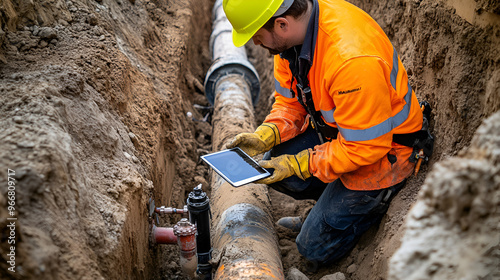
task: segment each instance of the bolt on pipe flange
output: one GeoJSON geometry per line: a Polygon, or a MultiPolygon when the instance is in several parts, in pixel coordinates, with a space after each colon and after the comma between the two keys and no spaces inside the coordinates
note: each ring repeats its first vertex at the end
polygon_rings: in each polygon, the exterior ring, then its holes
{"type": "Polygon", "coordinates": [[[174,227],[174,234],[177,236],[185,236],[194,235],[196,232],[196,226],[190,223],[187,218],[182,218],[174,227]]]}

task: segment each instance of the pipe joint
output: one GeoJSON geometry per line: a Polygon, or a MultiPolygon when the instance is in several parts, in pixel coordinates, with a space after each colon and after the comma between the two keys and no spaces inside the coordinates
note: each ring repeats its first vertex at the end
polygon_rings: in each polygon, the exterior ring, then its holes
{"type": "Polygon", "coordinates": [[[188,212],[187,205],[186,205],[182,208],[184,209],[178,209],[171,207],[167,207],[163,206],[155,208],[155,212],[159,214],[187,214],[188,212]]]}
{"type": "Polygon", "coordinates": [[[213,30],[210,37],[209,46],[212,56],[213,63],[206,74],[206,78],[204,83],[205,93],[208,101],[214,106],[216,95],[216,87],[219,80],[223,77],[232,74],[240,75],[248,85],[250,89],[252,104],[256,106],[260,92],[260,82],[258,74],[255,68],[248,60],[244,47],[237,48],[232,41],[232,27],[227,19],[222,7],[222,0],[217,0],[212,11],[213,23],[213,30]]]}
{"type": "Polygon", "coordinates": [[[196,226],[191,223],[185,218],[183,218],[174,226],[173,231],[177,237],[177,241],[180,249],[180,262],[183,273],[193,278],[195,277],[198,263],[196,255],[196,226]]]}
{"type": "Polygon", "coordinates": [[[216,87],[219,80],[227,75],[234,74],[240,75],[250,87],[251,99],[254,107],[257,103],[260,92],[260,81],[256,70],[249,62],[237,57],[226,56],[226,57],[216,60],[209,69],[206,76],[204,87],[207,100],[214,106],[216,87]]]}

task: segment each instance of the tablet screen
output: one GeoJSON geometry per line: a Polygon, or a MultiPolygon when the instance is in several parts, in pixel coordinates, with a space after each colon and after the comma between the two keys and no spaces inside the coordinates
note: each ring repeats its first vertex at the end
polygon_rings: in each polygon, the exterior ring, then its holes
{"type": "Polygon", "coordinates": [[[234,149],[225,150],[200,157],[206,162],[220,175],[235,187],[250,183],[257,180],[270,176],[270,172],[259,166],[255,160],[242,151],[240,148],[232,148],[234,149]]]}

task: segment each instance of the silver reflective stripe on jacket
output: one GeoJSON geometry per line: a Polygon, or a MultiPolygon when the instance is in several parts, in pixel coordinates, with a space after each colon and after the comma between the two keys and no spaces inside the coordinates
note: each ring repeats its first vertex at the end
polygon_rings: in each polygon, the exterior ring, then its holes
{"type": "Polygon", "coordinates": [[[292,98],[293,97],[291,92],[290,89],[285,88],[280,85],[279,81],[275,78],[275,88],[276,92],[283,96],[288,98],[292,98]]]}
{"type": "MultiPolygon", "coordinates": [[[[338,128],[343,137],[348,141],[364,141],[371,140],[386,134],[396,127],[402,124],[408,117],[410,112],[412,92],[412,89],[408,80],[408,90],[404,98],[406,103],[400,112],[399,112],[394,116],[387,119],[381,123],[366,129],[358,130],[348,129],[338,126],[338,128]]],[[[396,82],[399,69],[399,61],[397,52],[394,47],[393,56],[393,67],[391,71],[390,78],[390,82],[393,87],[397,92],[396,86],[396,82]]]]}

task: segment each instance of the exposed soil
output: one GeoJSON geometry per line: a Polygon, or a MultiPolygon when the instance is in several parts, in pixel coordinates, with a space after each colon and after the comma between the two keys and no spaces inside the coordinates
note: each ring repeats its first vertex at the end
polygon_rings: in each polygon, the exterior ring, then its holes
{"type": "MultiPolygon", "coordinates": [[[[32,279],[132,279],[179,278],[178,249],[174,246],[149,248],[147,202],[152,196],[158,204],[181,208],[185,201],[185,193],[201,182],[206,186],[207,167],[197,165],[200,151],[210,149],[210,125],[185,118],[189,110],[198,120],[202,117],[192,104],[207,105],[201,84],[210,62],[207,43],[210,32],[211,1],[23,1],[4,0],[0,5],[2,25],[2,63],[0,67],[0,148],[1,184],[2,244],[1,278],[32,279]],[[16,187],[16,273],[7,271],[7,201],[7,168],[15,171],[16,187]]],[[[180,217],[170,217],[161,222],[172,225],[180,217]]]]}
{"type": "MultiPolygon", "coordinates": [[[[199,156],[212,150],[212,126],[200,121],[208,111],[195,108],[195,104],[208,106],[203,91],[203,80],[212,60],[208,49],[213,1],[179,0],[72,0],[0,0],[0,215],[1,239],[0,278],[6,279],[186,279],[180,273],[178,249],[175,245],[150,246],[147,200],[154,197],[156,204],[181,208],[185,204],[186,194],[199,184],[210,194],[208,168],[200,162],[199,156]],[[10,234],[8,217],[15,217],[15,273],[9,271],[10,234]],[[10,216],[8,211],[8,177],[15,179],[15,216],[10,216]],[[189,111],[196,120],[187,118],[189,111]]],[[[498,117],[489,119],[472,144],[472,139],[481,123],[500,109],[500,4],[496,1],[453,0],[433,1],[352,1],[377,20],[394,44],[408,72],[412,86],[420,99],[429,101],[433,109],[431,127],[436,137],[435,155],[396,197],[381,224],[369,230],[349,255],[331,267],[324,267],[315,273],[308,273],[294,243],[294,234],[282,230],[278,233],[284,271],[297,268],[313,280],[341,271],[347,279],[487,279],[498,277],[498,227],[500,184],[498,180],[498,140],[486,141],[490,132],[498,131],[498,117]],[[411,217],[429,225],[444,238],[435,240],[427,249],[413,252],[404,247],[424,230],[418,226],[405,226],[406,215],[415,204],[411,217]],[[461,242],[471,246],[470,262],[435,257],[436,248],[453,246],[461,242]],[[462,192],[453,177],[448,184],[440,179],[446,175],[462,178],[459,166],[463,161],[470,170],[478,170],[462,192]],[[482,266],[469,274],[461,273],[472,262],[482,266]],[[465,196],[465,202],[455,206],[450,201],[465,196]],[[404,274],[402,267],[411,267],[411,274],[404,274]],[[426,216],[413,213],[425,208],[426,216]],[[483,168],[471,164],[476,159],[483,168]],[[490,207],[475,207],[483,202],[490,207]]],[[[248,46],[247,51],[261,78],[261,97],[256,107],[254,125],[259,124],[270,110],[273,89],[272,60],[264,49],[248,46]]],[[[313,205],[313,201],[297,201],[270,190],[273,219],[302,214],[313,205]]],[[[173,216],[160,218],[161,225],[172,226],[180,217],[173,216]]]]}

